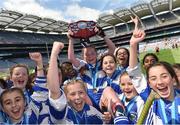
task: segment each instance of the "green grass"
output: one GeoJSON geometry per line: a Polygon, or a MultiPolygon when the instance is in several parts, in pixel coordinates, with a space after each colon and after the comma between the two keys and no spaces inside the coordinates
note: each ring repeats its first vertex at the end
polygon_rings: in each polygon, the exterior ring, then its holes
{"type": "MultiPolygon", "coordinates": [[[[176,63],[180,63],[180,48],[176,49],[167,49],[159,50],[161,51],[157,54],[156,54],[158,57],[160,61],[166,61],[172,64],[176,63]]],[[[142,54],[141,52],[140,57],[141,62],[145,54],[150,52],[151,53],[155,53],[152,51],[148,51],[143,53],[142,54]]]]}

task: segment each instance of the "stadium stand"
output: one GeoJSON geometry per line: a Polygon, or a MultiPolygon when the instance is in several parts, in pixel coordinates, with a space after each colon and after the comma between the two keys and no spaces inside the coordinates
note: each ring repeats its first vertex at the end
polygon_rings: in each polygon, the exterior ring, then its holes
{"type": "MultiPolygon", "coordinates": [[[[53,41],[60,41],[64,42],[65,46],[62,52],[62,55],[66,60],[67,56],[67,50],[68,44],[66,34],[68,27],[68,23],[63,21],[57,21],[53,19],[46,18],[42,18],[37,16],[25,14],[13,11],[1,9],[0,12],[0,58],[2,62],[10,60],[9,64],[13,63],[18,62],[17,58],[27,58],[29,52],[39,51],[45,56],[45,60],[47,60],[50,53],[53,41]],[[9,31],[9,29],[17,30],[15,31],[9,31]]],[[[146,32],[147,36],[144,42],[139,47],[143,51],[146,45],[150,45],[154,42],[162,41],[167,37],[172,37],[178,39],[180,35],[180,0],[152,0],[149,2],[140,2],[135,4],[128,8],[120,8],[116,9],[111,13],[102,13],[97,20],[97,23],[103,28],[105,32],[112,40],[117,46],[127,46],[132,33],[133,26],[130,16],[138,16],[142,25],[146,32]]],[[[104,52],[106,48],[103,40],[99,37],[96,36],[91,38],[90,37],[91,43],[95,45],[99,52],[104,52]]],[[[75,52],[79,57],[82,47],[80,43],[78,39],[75,43],[75,52]]]]}

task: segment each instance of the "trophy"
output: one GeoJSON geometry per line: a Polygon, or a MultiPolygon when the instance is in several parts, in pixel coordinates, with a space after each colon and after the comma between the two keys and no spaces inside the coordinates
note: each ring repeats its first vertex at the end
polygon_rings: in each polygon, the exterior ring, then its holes
{"type": "Polygon", "coordinates": [[[80,39],[81,45],[84,47],[88,46],[89,42],[90,42],[89,38],[96,35],[97,33],[100,37],[102,33],[99,33],[102,32],[102,28],[99,27],[96,22],[92,21],[79,20],[81,21],[74,22],[69,24],[68,29],[72,31],[73,32],[73,36],[72,34],[71,37],[80,39]],[[96,26],[99,30],[98,32],[94,30],[96,29],[95,28],[96,26]]]}

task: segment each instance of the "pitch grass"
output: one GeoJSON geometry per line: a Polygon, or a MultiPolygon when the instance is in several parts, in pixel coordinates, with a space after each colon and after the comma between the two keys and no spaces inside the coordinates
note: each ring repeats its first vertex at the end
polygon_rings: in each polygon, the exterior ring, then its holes
{"type": "Polygon", "coordinates": [[[157,53],[154,52],[156,51],[148,51],[140,54],[140,59],[142,63],[142,60],[145,54],[148,53],[155,53],[159,59],[161,61],[166,61],[170,63],[170,64],[179,63],[180,63],[180,46],[179,48],[173,49],[163,49],[159,51],[161,52],[157,53]]]}
{"type": "MultiPolygon", "coordinates": [[[[180,63],[180,46],[179,48],[173,49],[164,49],[160,50],[160,52],[158,54],[154,52],[156,51],[150,51],[144,52],[140,54],[140,59],[142,63],[142,60],[145,54],[148,53],[155,53],[158,57],[160,61],[166,61],[172,64],[176,63],[180,63]]],[[[5,75],[6,77],[6,73],[1,73],[0,71],[0,78],[4,77],[5,75]]]]}

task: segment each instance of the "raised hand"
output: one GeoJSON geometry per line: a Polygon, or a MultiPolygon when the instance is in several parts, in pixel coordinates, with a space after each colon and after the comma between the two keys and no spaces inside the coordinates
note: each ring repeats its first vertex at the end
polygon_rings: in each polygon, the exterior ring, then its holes
{"type": "Polygon", "coordinates": [[[131,20],[134,22],[135,26],[132,37],[131,37],[130,41],[130,45],[139,43],[140,41],[144,40],[145,36],[145,34],[144,30],[139,28],[138,26],[139,22],[137,17],[134,18],[132,17],[131,16],[131,20]]]}
{"type": "Polygon", "coordinates": [[[56,55],[58,55],[60,52],[64,47],[64,43],[56,41],[53,43],[52,53],[56,55]]]}
{"type": "Polygon", "coordinates": [[[73,39],[72,36],[73,36],[73,32],[70,30],[69,29],[67,35],[68,39],[73,39]]]}
{"type": "Polygon", "coordinates": [[[30,59],[36,62],[37,64],[42,61],[42,56],[40,52],[33,52],[29,53],[29,55],[30,59]]]}
{"type": "Polygon", "coordinates": [[[97,34],[98,35],[103,38],[106,36],[103,30],[100,26],[96,25],[94,29],[94,30],[97,34]]]}

